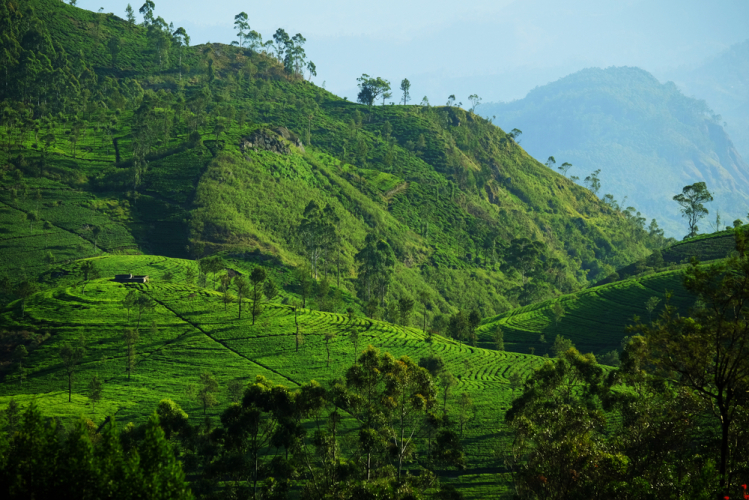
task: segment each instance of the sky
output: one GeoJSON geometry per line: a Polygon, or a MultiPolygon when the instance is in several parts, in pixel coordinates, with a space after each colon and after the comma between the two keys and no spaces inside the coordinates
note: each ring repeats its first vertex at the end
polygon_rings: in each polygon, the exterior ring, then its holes
{"type": "MultiPolygon", "coordinates": [[[[329,0],[325,1],[289,0],[282,2],[155,0],[155,14],[188,30],[193,45],[208,42],[229,43],[237,37],[232,25],[236,13],[247,12],[250,26],[268,39],[279,26],[292,35],[300,32],[307,40],[306,53],[319,69],[314,82],[341,96],[356,99],[356,78],[363,73],[388,79],[396,90],[404,77],[412,83],[411,92],[417,102],[425,95],[432,104],[443,104],[451,93],[467,105],[467,96],[477,92],[485,102],[507,101],[524,97],[528,91],[586,67],[639,66],[663,80],[676,68],[692,66],[749,37],[749,0],[564,0],[509,0],[445,1],[381,0],[376,3],[329,0]]],[[[97,12],[100,8],[124,18],[128,0],[79,0],[77,6],[97,12]]],[[[143,0],[129,1],[137,12],[143,0]]]]}

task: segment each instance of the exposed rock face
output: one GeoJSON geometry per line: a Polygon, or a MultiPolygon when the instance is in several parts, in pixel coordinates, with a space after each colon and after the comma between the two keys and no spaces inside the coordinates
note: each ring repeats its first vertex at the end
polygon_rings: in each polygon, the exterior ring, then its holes
{"type": "Polygon", "coordinates": [[[257,151],[263,150],[274,152],[278,154],[288,155],[292,152],[286,141],[290,142],[296,146],[304,153],[304,147],[300,140],[293,135],[289,130],[283,127],[280,127],[274,130],[264,129],[259,129],[255,131],[249,136],[243,139],[240,144],[240,148],[244,153],[248,148],[257,151]]]}

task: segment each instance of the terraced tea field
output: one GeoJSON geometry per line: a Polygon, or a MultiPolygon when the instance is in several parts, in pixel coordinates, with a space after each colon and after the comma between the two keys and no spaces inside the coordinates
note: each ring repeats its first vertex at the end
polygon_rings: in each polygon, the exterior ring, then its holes
{"type": "MultiPolygon", "coordinates": [[[[253,326],[248,300],[239,319],[237,302],[224,306],[221,293],[206,288],[184,284],[186,268],[197,265],[192,261],[150,256],[104,256],[93,259],[104,276],[84,287],[70,276],[60,278],[59,286],[38,293],[27,300],[25,317],[21,319],[17,302],[0,311],[0,328],[17,331],[34,325],[37,332],[51,334],[25,361],[25,380],[13,371],[0,386],[0,410],[12,396],[23,403],[35,398],[46,414],[66,418],[86,415],[98,421],[111,412],[122,422],[144,420],[162,398],[173,398],[198,422],[203,418],[200,405],[186,396],[187,385],[196,382],[201,370],[213,371],[223,388],[232,380],[249,381],[259,374],[291,387],[313,380],[325,383],[341,376],[356,356],[351,337],[352,328],[360,332],[359,351],[370,345],[397,356],[407,355],[416,360],[431,354],[439,354],[458,381],[451,394],[469,392],[476,406],[475,417],[467,427],[467,452],[471,457],[470,469],[501,466],[493,451],[502,437],[504,411],[508,408],[514,391],[508,380],[513,372],[525,377],[544,360],[536,356],[469,347],[437,335],[430,342],[422,331],[363,318],[299,308],[296,312],[287,302],[294,297],[284,290],[274,300],[263,304],[263,311],[253,326]],[[121,302],[130,289],[149,296],[158,304],[154,310],[141,314],[137,364],[129,381],[125,369],[125,348],[121,337],[125,329],[137,326],[138,312],[125,310],[121,302]],[[59,355],[60,345],[77,342],[85,336],[86,354],[74,379],[73,403],[67,403],[67,381],[59,355]],[[104,379],[104,397],[94,417],[85,386],[95,373],[104,379]],[[114,273],[148,274],[153,279],[147,284],[123,284],[112,281],[114,273]],[[303,339],[297,351],[295,335],[297,320],[303,339]],[[332,333],[329,364],[325,334],[332,333]]],[[[493,478],[473,479],[466,484],[469,489],[496,482],[493,478]]],[[[221,404],[207,413],[215,418],[228,404],[228,396],[222,393],[221,404]]],[[[270,268],[270,273],[282,288],[286,277],[283,271],[270,268]]]]}
{"type": "Polygon", "coordinates": [[[503,331],[506,349],[517,352],[528,352],[531,347],[535,348],[535,354],[540,355],[547,353],[557,334],[571,339],[580,352],[592,352],[597,355],[621,348],[621,341],[627,334],[624,327],[632,323],[633,316],[637,315],[647,321],[650,317],[645,305],[652,296],[662,299],[652,314],[654,319],[662,309],[666,289],[673,292],[671,303],[685,311],[695,303],[695,297],[684,291],[681,280],[683,270],[672,270],[596,287],[572,294],[523,307],[484,320],[477,330],[481,344],[489,347],[494,329],[498,325],[503,331]],[[553,309],[557,302],[561,305],[564,313],[557,323],[553,309]],[[547,342],[539,341],[542,334],[547,342]]]}

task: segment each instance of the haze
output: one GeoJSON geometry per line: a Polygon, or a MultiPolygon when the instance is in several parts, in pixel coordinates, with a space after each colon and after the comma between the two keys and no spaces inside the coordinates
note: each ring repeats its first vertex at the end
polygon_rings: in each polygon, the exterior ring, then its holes
{"type": "MultiPolygon", "coordinates": [[[[408,76],[412,83],[412,95],[419,100],[426,95],[433,104],[443,104],[449,94],[453,94],[466,104],[468,93],[479,93],[486,102],[522,98],[528,90],[588,66],[638,66],[660,77],[677,67],[693,65],[748,37],[749,3],[745,0],[702,1],[578,0],[563,2],[547,0],[485,0],[459,4],[442,0],[428,2],[383,0],[376,6],[341,1],[313,2],[289,0],[282,7],[275,3],[255,4],[233,0],[213,3],[190,0],[156,0],[156,13],[177,26],[186,27],[194,45],[209,41],[227,43],[235,39],[233,16],[242,10],[248,13],[251,27],[269,38],[278,26],[292,34],[300,32],[307,38],[307,53],[318,66],[317,83],[339,95],[356,98],[356,78],[363,73],[385,77],[395,83],[408,76]]],[[[123,18],[127,1],[80,0],[77,6],[96,11],[101,7],[123,18]]],[[[132,4],[137,12],[141,2],[134,0],[132,4]]]]}

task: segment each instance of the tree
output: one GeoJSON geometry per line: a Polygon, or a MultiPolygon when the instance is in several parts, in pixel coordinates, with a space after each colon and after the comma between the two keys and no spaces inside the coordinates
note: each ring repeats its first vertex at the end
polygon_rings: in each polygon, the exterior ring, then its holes
{"type": "Polygon", "coordinates": [[[363,456],[367,479],[371,478],[372,466],[372,456],[379,447],[388,442],[396,467],[398,480],[401,479],[403,463],[416,452],[415,436],[426,424],[427,411],[433,407],[436,402],[436,388],[428,371],[420,367],[406,356],[396,359],[388,353],[381,354],[370,345],[361,355],[358,362],[346,372],[346,387],[352,392],[348,398],[350,409],[361,422],[363,427],[359,434],[359,447],[363,456]]]}
{"type": "Polygon", "coordinates": [[[503,332],[499,325],[495,325],[493,332],[492,339],[494,342],[496,350],[501,351],[505,351],[504,343],[503,332]]]}
{"type": "Polygon", "coordinates": [[[313,285],[313,281],[310,276],[308,270],[303,268],[297,268],[294,272],[294,276],[299,285],[299,293],[302,299],[302,307],[306,309],[306,300],[312,292],[313,285]]]}
{"type": "Polygon", "coordinates": [[[545,164],[548,168],[553,169],[553,168],[556,163],[554,156],[549,156],[545,164]]]}
{"type": "Polygon", "coordinates": [[[85,260],[80,267],[80,272],[83,276],[84,280],[83,284],[82,293],[85,293],[86,286],[90,280],[97,279],[99,276],[99,271],[98,269],[92,260],[85,260]]]}
{"type": "Polygon", "coordinates": [[[738,416],[746,404],[746,395],[749,390],[749,323],[745,320],[749,314],[749,258],[746,233],[736,229],[736,252],[722,262],[702,266],[694,259],[684,275],[683,283],[686,290],[701,299],[688,316],[679,315],[677,308],[669,303],[671,293],[667,294],[663,312],[653,324],[645,325],[638,321],[630,330],[642,334],[651,359],[659,369],[658,374],[672,383],[692,389],[706,404],[715,409],[716,423],[721,428],[719,466],[720,498],[728,494],[729,478],[732,474],[732,461],[738,452],[736,436],[738,416]]]}
{"type": "Polygon", "coordinates": [[[471,421],[475,416],[474,409],[474,405],[470,396],[467,392],[462,392],[458,398],[457,404],[458,408],[459,435],[462,440],[463,437],[464,429],[467,423],[471,421]]]}
{"type": "Polygon", "coordinates": [[[15,295],[19,298],[21,307],[21,318],[23,319],[25,314],[25,310],[26,300],[35,293],[37,292],[37,285],[27,280],[24,280],[19,283],[15,289],[15,295]]]}
{"type": "Polygon", "coordinates": [[[97,249],[98,238],[100,235],[102,230],[101,227],[97,226],[93,226],[91,230],[94,242],[94,252],[96,255],[97,249]]]}
{"type": "Polygon", "coordinates": [[[154,22],[153,11],[155,8],[155,3],[151,0],[146,0],[144,4],[140,7],[139,11],[143,16],[144,20],[143,21],[143,25],[147,27],[151,26],[154,22]]]}
{"type": "Polygon", "coordinates": [[[94,376],[90,379],[88,387],[89,394],[88,396],[90,401],[91,401],[93,413],[95,414],[95,405],[102,399],[103,385],[101,380],[99,379],[98,374],[94,374],[94,376]]]}
{"type": "Polygon", "coordinates": [[[228,309],[228,305],[233,302],[234,298],[231,294],[231,284],[232,278],[228,274],[221,276],[221,284],[220,289],[222,292],[222,300],[225,306],[225,313],[228,309]]]}
{"type": "Polygon", "coordinates": [[[244,46],[245,39],[250,30],[250,27],[248,22],[248,16],[245,12],[241,12],[234,17],[234,29],[237,30],[237,36],[239,39],[239,46],[242,47],[244,46]]]}
{"type": "Polygon", "coordinates": [[[395,263],[395,256],[389,244],[374,233],[370,233],[366,236],[364,248],[356,254],[355,259],[359,267],[357,279],[357,284],[360,298],[368,302],[376,298],[382,304],[387,293],[395,263]]]}
{"type": "Polygon", "coordinates": [[[179,59],[178,63],[179,71],[179,77],[181,82],[182,73],[183,69],[182,62],[182,58],[186,47],[189,47],[191,39],[183,27],[179,27],[173,32],[172,36],[179,49],[179,59]]]}
{"type": "Polygon", "coordinates": [[[654,296],[651,296],[645,303],[645,307],[649,314],[649,321],[652,321],[652,314],[660,302],[662,300],[658,297],[654,296]]]}
{"type": "Polygon", "coordinates": [[[235,287],[237,291],[238,313],[238,319],[241,319],[242,305],[242,299],[247,296],[251,292],[250,285],[246,277],[242,276],[237,276],[234,280],[235,287]]]}
{"type": "Polygon", "coordinates": [[[129,324],[130,313],[131,309],[135,307],[137,302],[138,295],[139,295],[137,291],[133,290],[128,290],[128,291],[125,297],[122,301],[122,305],[127,311],[127,320],[129,324]]]}
{"type": "Polygon", "coordinates": [[[135,17],[134,10],[130,4],[128,4],[125,10],[126,14],[126,18],[127,22],[131,25],[135,25],[135,17]]]}
{"type": "Polygon", "coordinates": [[[406,78],[404,78],[401,82],[400,86],[400,90],[404,93],[402,99],[403,105],[407,105],[407,104],[410,99],[410,91],[411,85],[410,81],[406,78]]]}
{"type": "Polygon", "coordinates": [[[252,293],[252,323],[254,326],[255,322],[256,316],[260,315],[262,311],[261,304],[263,293],[261,285],[266,278],[266,274],[264,269],[260,267],[255,267],[250,276],[250,280],[253,286],[252,293]]]}
{"type": "Polygon", "coordinates": [[[219,391],[219,385],[214,375],[207,371],[202,371],[200,375],[198,387],[196,394],[196,398],[203,407],[205,416],[207,412],[207,409],[215,406],[219,403],[216,395],[219,391]]]}
{"type": "Polygon", "coordinates": [[[121,51],[121,41],[119,37],[115,36],[110,38],[107,44],[110,54],[112,67],[116,68],[118,62],[118,58],[121,51]]]}
{"type": "Polygon", "coordinates": [[[383,97],[383,105],[384,103],[384,99],[391,96],[390,91],[390,82],[379,77],[371,77],[366,74],[362,74],[362,76],[357,79],[360,91],[357,97],[358,102],[370,106],[372,106],[375,100],[379,97],[383,97]]]}
{"type": "Polygon", "coordinates": [[[408,297],[404,296],[399,299],[398,304],[399,321],[401,325],[405,327],[409,325],[410,321],[410,316],[415,304],[414,300],[408,297]]]}
{"type": "Polygon", "coordinates": [[[477,106],[481,104],[482,100],[483,99],[476,94],[471,94],[468,99],[471,104],[470,112],[475,113],[477,106]]]}
{"type": "Polygon", "coordinates": [[[337,335],[333,332],[329,332],[325,333],[324,338],[326,348],[327,356],[327,365],[329,368],[330,364],[330,341],[334,339],[337,335]]]}
{"type": "Polygon", "coordinates": [[[507,137],[516,142],[518,142],[517,140],[523,132],[517,128],[513,128],[507,135],[507,137]]]}
{"type": "Polygon", "coordinates": [[[447,330],[449,336],[459,341],[466,341],[469,335],[470,328],[467,316],[461,309],[450,318],[447,330]]]}
{"type": "Polygon", "coordinates": [[[263,293],[268,301],[272,301],[278,294],[278,289],[275,283],[272,279],[268,278],[265,282],[263,289],[263,293]]]}
{"type": "Polygon", "coordinates": [[[539,241],[532,241],[527,238],[516,238],[511,241],[510,247],[505,251],[505,262],[502,267],[506,270],[515,269],[521,274],[523,284],[526,284],[529,276],[530,276],[541,267],[541,258],[545,249],[544,244],[539,241]]]}
{"type": "Polygon", "coordinates": [[[560,321],[565,316],[565,311],[560,301],[556,301],[552,308],[552,313],[554,317],[555,326],[558,326],[560,321]]]}
{"type": "Polygon", "coordinates": [[[704,206],[704,203],[713,201],[713,197],[707,189],[705,182],[698,182],[684,187],[681,194],[677,194],[673,198],[681,207],[680,211],[683,217],[687,219],[689,232],[684,239],[695,236],[699,229],[697,225],[700,220],[710,213],[704,206]]]}
{"type": "Polygon", "coordinates": [[[138,319],[136,328],[139,328],[140,323],[143,312],[152,311],[155,309],[156,303],[148,296],[144,294],[139,294],[135,302],[135,306],[138,312],[138,319]]]}
{"type": "Polygon", "coordinates": [[[82,335],[79,340],[78,344],[71,345],[66,341],[59,350],[59,355],[62,361],[65,372],[68,380],[69,402],[72,402],[72,388],[74,376],[77,369],[78,365],[85,355],[85,339],[82,335]]]}
{"type": "Polygon", "coordinates": [[[241,380],[235,379],[230,381],[227,385],[227,392],[229,395],[231,401],[236,404],[240,403],[244,392],[244,385],[241,380]]]}
{"type": "Polygon", "coordinates": [[[302,220],[299,225],[298,234],[302,245],[308,257],[315,280],[318,276],[318,265],[319,261],[329,250],[336,237],[335,227],[331,220],[331,213],[320,206],[312,199],[305,209],[302,220]]]}
{"type": "Polygon", "coordinates": [[[28,351],[24,344],[19,344],[13,352],[13,361],[17,364],[19,371],[23,369],[23,363],[24,359],[28,356],[28,351]]]}
{"type": "Polygon", "coordinates": [[[29,212],[25,214],[25,219],[29,222],[30,232],[33,231],[33,227],[34,223],[38,222],[39,218],[36,212],[29,212]]]}
{"type": "Polygon", "coordinates": [[[592,173],[584,179],[584,182],[588,188],[595,196],[599,192],[601,185],[600,180],[598,176],[601,170],[597,169],[592,173]]]}
{"type": "Polygon", "coordinates": [[[560,335],[557,335],[553,344],[550,350],[552,355],[557,358],[561,358],[568,351],[574,346],[571,340],[560,335]]]}
{"type": "Polygon", "coordinates": [[[123,340],[126,352],[126,366],[125,370],[127,373],[128,379],[130,381],[131,373],[134,369],[137,357],[137,344],[139,340],[139,333],[137,329],[125,329],[123,336],[123,340]]]}
{"type": "Polygon", "coordinates": [[[359,332],[357,328],[353,327],[350,332],[349,339],[352,343],[354,348],[354,362],[355,364],[357,359],[358,353],[358,345],[360,338],[359,332]]]}

